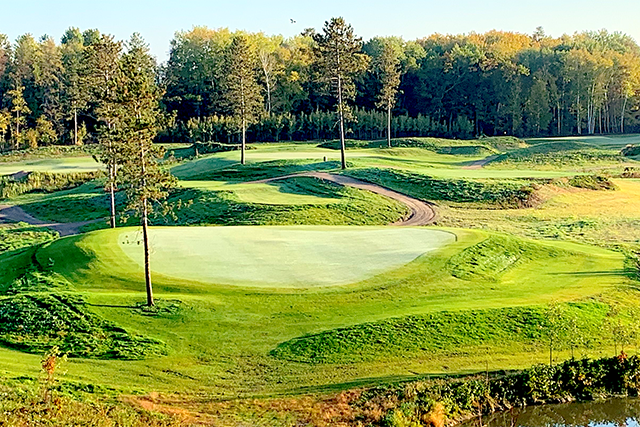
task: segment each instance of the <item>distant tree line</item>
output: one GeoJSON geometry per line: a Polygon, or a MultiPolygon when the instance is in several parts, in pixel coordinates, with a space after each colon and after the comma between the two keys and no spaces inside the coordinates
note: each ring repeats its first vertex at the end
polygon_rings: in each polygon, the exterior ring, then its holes
{"type": "MultiPolygon", "coordinates": [[[[466,138],[482,135],[538,136],[580,134],[610,134],[640,131],[640,46],[628,35],[599,31],[552,38],[539,29],[532,35],[494,31],[483,34],[435,35],[408,42],[399,37],[377,37],[364,42],[355,35],[352,28],[339,17],[327,22],[321,32],[311,29],[291,38],[200,27],[176,33],[166,64],[151,64],[160,101],[159,141],[216,141],[223,142],[331,139],[340,137],[341,122],[347,137],[377,139],[388,137],[423,136],[466,138]]],[[[105,116],[99,101],[107,95],[114,57],[123,55],[123,51],[105,51],[100,47],[105,38],[114,39],[95,30],[82,31],[71,27],[58,43],[46,35],[38,40],[28,33],[12,43],[0,34],[0,148],[9,149],[57,143],[78,144],[97,141],[105,116]]]]}

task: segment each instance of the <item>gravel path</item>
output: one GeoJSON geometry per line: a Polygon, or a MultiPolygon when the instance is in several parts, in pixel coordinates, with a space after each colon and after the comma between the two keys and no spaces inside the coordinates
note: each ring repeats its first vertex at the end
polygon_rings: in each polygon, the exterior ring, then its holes
{"type": "Polygon", "coordinates": [[[24,222],[37,227],[48,228],[57,232],[62,236],[66,236],[79,234],[82,227],[86,225],[103,221],[102,219],[81,222],[69,223],[60,223],[43,221],[32,216],[27,213],[21,208],[17,206],[4,205],[0,205],[0,224],[7,223],[24,222]]]}
{"type": "Polygon", "coordinates": [[[433,205],[381,186],[342,175],[332,174],[324,172],[307,172],[309,173],[292,174],[274,178],[250,182],[251,183],[267,183],[279,180],[296,177],[311,177],[335,183],[340,185],[352,187],[368,191],[385,196],[402,203],[409,207],[411,211],[410,215],[392,224],[396,226],[415,226],[428,225],[434,222],[437,218],[437,214],[433,205]]]}

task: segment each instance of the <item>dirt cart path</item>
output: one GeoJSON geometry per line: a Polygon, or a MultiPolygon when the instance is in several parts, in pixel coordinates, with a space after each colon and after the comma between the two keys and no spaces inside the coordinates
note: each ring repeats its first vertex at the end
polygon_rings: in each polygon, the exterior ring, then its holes
{"type": "Polygon", "coordinates": [[[0,224],[7,223],[24,222],[34,226],[51,229],[58,232],[61,236],[65,236],[79,234],[82,227],[86,225],[102,221],[102,219],[81,222],[69,223],[60,223],[43,221],[32,216],[27,213],[21,208],[17,206],[3,205],[0,204],[0,224]]]}
{"type": "Polygon", "coordinates": [[[279,180],[296,177],[311,177],[335,183],[340,185],[347,186],[369,191],[374,193],[379,194],[400,202],[408,206],[411,211],[410,215],[391,225],[398,226],[415,226],[428,225],[432,223],[436,220],[437,216],[434,206],[430,203],[419,200],[387,188],[371,183],[346,176],[322,172],[307,172],[309,173],[292,174],[273,178],[249,182],[252,183],[267,183],[279,180]]]}

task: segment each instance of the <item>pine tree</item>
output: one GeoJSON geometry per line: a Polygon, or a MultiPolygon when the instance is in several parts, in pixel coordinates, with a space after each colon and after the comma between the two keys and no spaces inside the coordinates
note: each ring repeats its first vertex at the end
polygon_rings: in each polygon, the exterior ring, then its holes
{"type": "Polygon", "coordinates": [[[241,165],[246,163],[246,132],[248,124],[255,120],[263,106],[263,101],[260,88],[257,82],[255,69],[256,63],[255,55],[250,46],[248,39],[245,35],[238,35],[233,40],[228,50],[227,71],[225,99],[231,113],[240,122],[242,135],[241,150],[241,165]]]}
{"type": "Polygon", "coordinates": [[[163,155],[162,150],[152,144],[156,134],[160,115],[159,108],[160,91],[155,82],[155,62],[149,53],[148,48],[138,34],[134,34],[129,43],[128,50],[121,60],[122,82],[119,88],[118,106],[123,118],[121,123],[123,160],[121,166],[121,181],[128,200],[127,208],[140,218],[143,235],[147,304],[152,307],[154,303],[150,266],[149,215],[154,211],[154,205],[166,198],[169,189],[176,185],[176,179],[159,165],[159,161],[163,155]]]}
{"type": "Polygon", "coordinates": [[[101,150],[100,160],[107,166],[107,178],[106,187],[110,195],[110,228],[116,228],[116,217],[115,194],[118,183],[118,167],[124,157],[121,152],[122,132],[122,122],[125,118],[124,113],[119,106],[118,89],[122,83],[122,73],[120,67],[120,60],[122,44],[113,40],[112,36],[103,35],[84,51],[85,64],[90,71],[86,74],[83,83],[90,90],[94,105],[95,114],[100,123],[98,127],[98,140],[101,150]]]}
{"type": "Polygon", "coordinates": [[[63,37],[62,42],[62,60],[64,67],[64,72],[62,80],[62,85],[63,89],[62,100],[65,117],[73,120],[73,128],[72,132],[74,145],[82,145],[81,137],[79,138],[80,131],[78,117],[86,108],[89,100],[89,94],[86,85],[86,73],[89,71],[83,63],[84,53],[85,48],[82,33],[76,28],[70,28],[63,37]]]}
{"type": "Polygon", "coordinates": [[[341,149],[341,163],[342,169],[346,169],[345,124],[345,118],[351,118],[351,113],[346,101],[354,99],[356,90],[353,81],[354,76],[367,69],[368,57],[362,53],[362,39],[355,37],[352,26],[345,23],[345,19],[338,17],[326,22],[323,28],[323,33],[313,35],[316,45],[317,64],[324,79],[334,90],[339,121],[341,149]]]}
{"type": "Polygon", "coordinates": [[[23,94],[25,87],[18,84],[11,90],[7,92],[8,95],[11,102],[11,111],[14,115],[15,123],[14,148],[17,149],[19,142],[21,128],[26,122],[26,115],[30,114],[31,112],[24,98],[23,94]]]}
{"type": "Polygon", "coordinates": [[[384,108],[387,113],[387,143],[389,148],[391,148],[391,132],[392,110],[396,102],[401,75],[399,58],[393,47],[390,43],[384,43],[382,53],[377,59],[375,63],[375,67],[380,79],[381,87],[376,105],[379,108],[384,108]]]}

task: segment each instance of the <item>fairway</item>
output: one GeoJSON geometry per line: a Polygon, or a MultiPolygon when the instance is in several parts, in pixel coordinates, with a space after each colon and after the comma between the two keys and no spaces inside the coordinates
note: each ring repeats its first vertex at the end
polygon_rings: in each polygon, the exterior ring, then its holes
{"type": "Polygon", "coordinates": [[[7,163],[0,163],[0,176],[12,174],[22,171],[33,172],[71,173],[80,172],[92,172],[102,169],[102,165],[98,163],[91,157],[67,157],[63,158],[41,159],[7,163]]]}
{"type": "MultiPolygon", "coordinates": [[[[339,227],[175,227],[171,228],[156,228],[151,231],[151,242],[153,253],[153,270],[167,276],[219,284],[240,285],[263,287],[306,287],[340,285],[356,282],[385,271],[403,266],[423,254],[437,249],[456,240],[454,234],[443,231],[413,228],[339,227]]],[[[143,266],[143,253],[139,244],[140,232],[129,230],[120,234],[118,242],[123,251],[139,265],[143,266]]]]}

